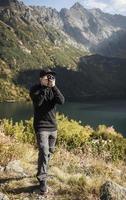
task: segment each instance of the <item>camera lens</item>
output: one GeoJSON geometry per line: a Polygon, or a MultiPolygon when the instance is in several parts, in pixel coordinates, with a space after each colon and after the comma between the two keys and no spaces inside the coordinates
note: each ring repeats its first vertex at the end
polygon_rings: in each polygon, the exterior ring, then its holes
{"type": "Polygon", "coordinates": [[[54,80],[56,78],[54,76],[50,75],[48,75],[48,80],[54,80]]]}

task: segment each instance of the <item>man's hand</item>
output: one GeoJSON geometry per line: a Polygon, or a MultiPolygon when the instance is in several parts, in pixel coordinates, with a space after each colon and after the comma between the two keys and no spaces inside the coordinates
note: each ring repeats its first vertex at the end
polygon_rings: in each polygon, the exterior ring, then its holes
{"type": "Polygon", "coordinates": [[[55,85],[55,79],[51,80],[49,80],[48,83],[48,87],[54,87],[55,85]]]}
{"type": "Polygon", "coordinates": [[[48,79],[50,78],[46,75],[41,78],[40,79],[41,86],[42,85],[49,87],[50,87],[50,88],[55,86],[55,76],[54,79],[48,79]]]}

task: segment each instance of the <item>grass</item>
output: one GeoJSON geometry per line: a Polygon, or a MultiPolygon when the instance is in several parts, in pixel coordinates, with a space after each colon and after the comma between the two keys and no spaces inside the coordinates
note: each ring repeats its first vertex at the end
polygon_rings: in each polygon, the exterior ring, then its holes
{"type": "MultiPolygon", "coordinates": [[[[48,183],[49,189],[49,199],[55,196],[55,200],[62,199],[81,199],[79,200],[88,199],[86,200],[93,199],[99,199],[99,190],[101,185],[107,180],[112,180],[121,185],[126,186],[126,177],[122,176],[125,174],[126,170],[124,163],[120,163],[115,166],[113,163],[107,163],[103,160],[98,158],[91,158],[84,155],[75,155],[62,148],[58,148],[52,158],[50,162],[49,173],[48,183]],[[74,166],[76,168],[78,164],[78,172],[73,170],[74,166]],[[73,166],[71,171],[69,166],[73,166]],[[72,160],[71,158],[72,155],[72,160]]],[[[32,199],[36,198],[36,194],[32,192],[32,187],[38,184],[35,176],[37,164],[37,149],[32,148],[27,153],[27,159],[23,156],[21,160],[22,165],[26,172],[29,174],[30,178],[16,179],[15,181],[15,177],[11,175],[11,181],[6,181],[6,185],[2,185],[2,191],[6,193],[11,199],[19,199],[26,196],[32,199]],[[30,157],[28,156],[30,152],[30,157]]],[[[8,178],[7,174],[2,177],[4,179],[8,178]]]]}
{"type": "MultiPolygon", "coordinates": [[[[56,147],[55,152],[52,156],[49,165],[49,171],[48,184],[49,190],[48,199],[63,200],[99,200],[99,193],[101,185],[105,183],[105,181],[110,180],[115,182],[125,187],[126,187],[126,170],[125,159],[117,159],[116,161],[111,159],[106,160],[104,156],[100,156],[97,154],[94,155],[90,150],[90,144],[84,152],[83,149],[79,147],[73,148],[68,148],[62,143],[57,143],[56,147]]],[[[0,126],[0,135],[1,139],[0,144],[0,157],[1,165],[4,166],[11,160],[20,160],[25,173],[29,176],[22,178],[13,173],[9,174],[4,172],[0,174],[2,183],[1,187],[1,191],[5,193],[11,200],[27,198],[34,200],[38,198],[37,188],[38,184],[36,177],[37,165],[37,161],[38,151],[35,140],[33,144],[29,144],[26,137],[24,141],[19,135],[23,132],[19,132],[24,128],[22,122],[20,122],[20,126],[16,123],[17,130],[14,126],[13,122],[9,126],[9,121],[4,121],[5,124],[2,123],[0,126]],[[12,129],[14,131],[8,131],[12,129]],[[18,136],[17,132],[20,133],[18,136]]],[[[66,130],[68,127],[72,127],[74,131],[78,128],[78,131],[82,129],[81,125],[76,122],[72,120],[70,121],[66,118],[62,116],[58,116],[59,124],[59,134],[61,138],[60,132],[63,131],[63,124],[66,124],[66,130]]],[[[25,125],[25,131],[32,130],[27,128],[30,127],[31,122],[27,121],[25,125]]],[[[99,134],[93,134],[93,138],[100,135],[100,128],[98,128],[99,134]]],[[[105,128],[101,127],[101,132],[105,131],[107,128],[103,127],[105,128]]],[[[117,137],[118,133],[117,135],[114,131],[113,137],[117,137]]],[[[92,134],[87,132],[88,137],[92,134]]],[[[67,131],[63,133],[66,135],[67,131]]],[[[109,137],[110,140],[110,134],[109,137]]]]}
{"type": "Polygon", "coordinates": [[[29,94],[27,89],[23,87],[18,86],[20,85],[16,85],[10,80],[8,80],[0,79],[0,101],[2,102],[10,100],[19,101],[24,101],[29,100],[29,94]]]}

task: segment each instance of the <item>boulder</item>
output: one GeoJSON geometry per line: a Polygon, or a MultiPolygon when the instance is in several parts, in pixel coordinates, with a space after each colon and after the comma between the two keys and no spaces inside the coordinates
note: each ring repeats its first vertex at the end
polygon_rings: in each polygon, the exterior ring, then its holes
{"type": "Polygon", "coordinates": [[[0,172],[3,172],[5,168],[4,167],[0,165],[0,172]]]}
{"type": "Polygon", "coordinates": [[[24,172],[24,170],[21,166],[20,160],[13,160],[15,161],[10,161],[6,167],[5,168],[5,172],[13,173],[17,173],[15,174],[25,177],[23,176],[27,176],[24,172]]]}
{"type": "Polygon", "coordinates": [[[111,181],[107,181],[101,186],[100,191],[100,199],[103,200],[126,200],[126,188],[123,187],[118,184],[111,181]]]}
{"type": "Polygon", "coordinates": [[[8,200],[10,199],[6,196],[8,195],[6,195],[1,192],[0,193],[0,200],[8,200]]]}

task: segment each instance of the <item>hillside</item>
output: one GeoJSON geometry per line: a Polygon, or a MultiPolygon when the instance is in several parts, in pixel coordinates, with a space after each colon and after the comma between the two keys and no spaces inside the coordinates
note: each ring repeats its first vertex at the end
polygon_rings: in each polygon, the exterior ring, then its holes
{"type": "Polygon", "coordinates": [[[45,23],[47,25],[51,26],[56,29],[60,31],[67,39],[68,37],[67,42],[70,41],[72,45],[76,46],[75,47],[80,45],[80,48],[85,49],[92,53],[100,54],[105,56],[126,58],[125,53],[126,53],[126,49],[124,44],[126,31],[126,18],[125,16],[117,15],[113,15],[106,13],[103,12],[99,9],[85,9],[81,4],[77,2],[69,9],[62,8],[59,12],[55,9],[49,8],[47,8],[43,6],[30,6],[30,13],[29,15],[33,16],[34,20],[41,24],[45,23]]]}
{"type": "Polygon", "coordinates": [[[125,23],[125,16],[120,16],[107,14],[97,9],[88,10],[78,3],[77,3],[69,9],[63,9],[59,12],[54,9],[50,8],[35,6],[27,6],[16,0],[5,0],[4,3],[0,0],[0,87],[0,101],[21,100],[29,100],[28,90],[32,84],[38,81],[39,70],[45,66],[55,67],[58,73],[57,82],[65,94],[67,100],[78,100],[110,98],[125,98],[125,56],[125,47],[124,43],[126,26],[125,23]],[[95,53],[100,53],[104,55],[99,56],[95,53]],[[108,49],[108,43],[111,44],[108,49]],[[108,42],[111,37],[112,41],[108,42]],[[75,88],[73,91],[73,83],[75,88]]]}
{"type": "MultiPolygon", "coordinates": [[[[89,126],[84,126],[73,120],[68,120],[66,117],[57,115],[58,125],[58,138],[55,152],[50,161],[48,183],[49,191],[48,195],[43,199],[53,200],[51,199],[60,200],[103,200],[101,186],[109,181],[113,187],[110,193],[112,196],[113,192],[115,197],[110,199],[114,200],[126,200],[122,196],[125,191],[126,185],[126,167],[125,163],[126,153],[126,139],[120,134],[115,131],[114,128],[101,125],[94,130],[89,126]]],[[[38,188],[38,183],[36,178],[37,160],[37,154],[38,150],[36,144],[35,135],[32,127],[33,119],[24,122],[14,123],[10,120],[4,119],[0,126],[0,178],[1,185],[0,194],[6,194],[10,200],[20,199],[25,200],[34,200],[41,199],[38,188]]],[[[105,198],[108,200],[110,196],[105,198]]]]}
{"type": "Polygon", "coordinates": [[[0,52],[0,72],[1,70],[0,79],[0,83],[2,86],[1,91],[1,95],[0,100],[2,101],[6,99],[14,99],[19,100],[29,98],[25,88],[23,89],[16,83],[15,78],[18,73],[23,70],[32,69],[39,69],[44,66],[50,66],[59,65],[71,67],[75,68],[78,58],[87,53],[83,51],[72,47],[69,44],[65,43],[65,39],[64,36],[52,27],[48,27],[46,24],[42,25],[34,23],[29,23],[28,19],[22,16],[27,8],[20,4],[16,0],[18,9],[17,10],[12,6],[0,10],[0,47],[1,45],[0,52]],[[12,91],[9,89],[12,88],[12,91]]]}
{"type": "Polygon", "coordinates": [[[81,4],[77,3],[76,3],[69,9],[62,9],[60,13],[60,15],[63,21],[63,30],[78,43],[81,44],[88,49],[89,49],[90,52],[106,56],[113,57],[118,57],[125,58],[126,49],[124,45],[124,36],[126,33],[126,18],[125,16],[117,15],[113,15],[106,13],[103,12],[99,9],[91,9],[89,10],[84,8],[81,4]]]}

